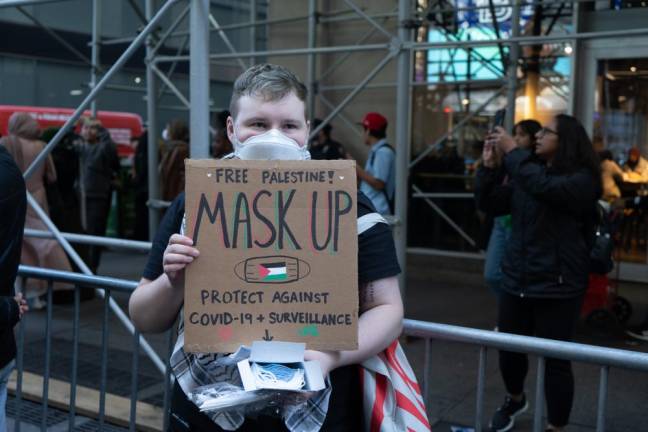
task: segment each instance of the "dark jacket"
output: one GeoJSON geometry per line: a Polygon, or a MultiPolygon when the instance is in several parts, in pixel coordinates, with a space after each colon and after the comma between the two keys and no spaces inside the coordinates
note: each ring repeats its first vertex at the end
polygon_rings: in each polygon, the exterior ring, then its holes
{"type": "Polygon", "coordinates": [[[331,139],[328,139],[325,143],[319,144],[314,141],[309,150],[311,155],[311,159],[316,160],[335,160],[344,159],[346,155],[344,148],[341,143],[338,142],[331,139]]]}
{"type": "Polygon", "coordinates": [[[83,171],[83,180],[85,188],[85,193],[87,198],[93,198],[110,199],[112,188],[112,182],[120,168],[120,164],[117,152],[116,144],[112,141],[108,131],[104,128],[100,128],[98,135],[98,142],[91,144],[86,143],[81,149],[80,159],[83,171]]]}
{"type": "Polygon", "coordinates": [[[11,360],[15,358],[16,350],[13,328],[19,320],[19,312],[17,302],[13,299],[14,293],[14,284],[20,259],[26,210],[26,189],[22,174],[9,153],[4,147],[0,145],[0,368],[6,366],[11,360]]]}
{"type": "Polygon", "coordinates": [[[184,190],[185,184],[185,159],[189,157],[189,143],[182,141],[173,140],[168,143],[170,149],[162,158],[159,165],[159,169],[161,184],[161,196],[163,200],[172,201],[184,190]]]}
{"type": "Polygon", "coordinates": [[[503,277],[502,287],[506,292],[523,297],[558,298],[576,297],[587,289],[595,207],[600,191],[600,187],[591,173],[585,169],[565,176],[554,172],[526,150],[515,149],[504,157],[504,171],[482,168],[477,172],[476,197],[479,208],[495,215],[512,214],[512,232],[502,265],[503,277]],[[504,175],[508,175],[508,182],[502,186],[501,181],[504,175]]]}

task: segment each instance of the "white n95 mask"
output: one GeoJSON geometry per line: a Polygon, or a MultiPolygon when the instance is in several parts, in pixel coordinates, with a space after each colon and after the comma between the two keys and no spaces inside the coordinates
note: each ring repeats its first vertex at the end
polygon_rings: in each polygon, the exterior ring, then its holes
{"type": "Polygon", "coordinates": [[[276,129],[272,129],[262,134],[253,136],[241,143],[235,133],[233,145],[234,147],[234,156],[244,160],[310,160],[310,154],[306,147],[302,147],[293,139],[288,137],[276,129]]]}

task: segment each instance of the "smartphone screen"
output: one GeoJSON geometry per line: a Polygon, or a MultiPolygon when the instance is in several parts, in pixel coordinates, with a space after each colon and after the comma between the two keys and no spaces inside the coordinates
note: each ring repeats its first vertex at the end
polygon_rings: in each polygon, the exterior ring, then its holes
{"type": "Polygon", "coordinates": [[[504,125],[506,114],[506,109],[504,108],[496,111],[493,122],[492,129],[493,130],[497,127],[503,127],[504,125]]]}

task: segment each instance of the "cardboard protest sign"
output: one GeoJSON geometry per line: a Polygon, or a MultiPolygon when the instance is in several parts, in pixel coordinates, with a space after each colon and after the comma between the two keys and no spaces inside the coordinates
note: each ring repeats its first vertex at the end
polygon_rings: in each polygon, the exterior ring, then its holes
{"type": "Polygon", "coordinates": [[[354,161],[253,161],[231,160],[186,160],[186,235],[192,238],[201,255],[187,267],[185,278],[184,324],[185,350],[191,352],[234,352],[242,343],[247,345],[256,340],[274,340],[306,343],[309,349],[357,349],[358,324],[356,171],[354,161]]]}

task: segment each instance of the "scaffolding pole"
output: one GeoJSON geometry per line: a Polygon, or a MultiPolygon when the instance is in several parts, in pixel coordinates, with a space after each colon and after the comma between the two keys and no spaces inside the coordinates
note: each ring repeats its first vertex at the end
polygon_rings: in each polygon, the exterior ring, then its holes
{"type": "MultiPolygon", "coordinates": [[[[407,229],[408,187],[410,151],[410,129],[411,89],[410,85],[411,75],[411,51],[401,46],[397,59],[396,116],[396,160],[395,167],[396,171],[395,200],[395,215],[399,222],[394,226],[394,236],[398,261],[402,269],[406,269],[407,247],[407,229]]],[[[400,0],[398,14],[399,23],[398,35],[401,45],[411,41],[412,31],[406,24],[410,16],[411,5],[409,0],[400,0]]],[[[406,291],[406,272],[402,271],[399,276],[399,282],[402,295],[404,296],[406,291]]]]}
{"type": "Polygon", "coordinates": [[[191,32],[190,39],[190,158],[195,159],[208,158],[210,144],[209,123],[210,72],[209,59],[209,41],[210,37],[209,26],[209,0],[191,0],[190,23],[191,32]]]}
{"type": "MultiPolygon", "coordinates": [[[[253,52],[257,50],[256,40],[257,38],[257,26],[255,25],[257,18],[257,0],[250,0],[250,9],[249,13],[250,25],[249,29],[250,47],[250,51],[253,52]]],[[[250,66],[256,64],[256,58],[251,56],[250,61],[250,66]]]]}
{"type": "Polygon", "coordinates": [[[57,3],[66,0],[0,0],[0,8],[10,7],[25,6],[36,6],[45,4],[50,3],[57,3]]]}
{"type": "MultiPolygon", "coordinates": [[[[422,86],[433,87],[448,87],[465,86],[469,85],[473,88],[484,87],[492,87],[496,89],[508,83],[508,80],[498,79],[485,79],[481,80],[468,80],[446,81],[411,81],[410,86],[418,87],[422,86]]],[[[354,89],[356,85],[350,84],[344,84],[342,85],[319,85],[318,88],[320,92],[331,91],[345,91],[354,89]]],[[[380,89],[397,87],[397,82],[386,82],[384,83],[380,83],[368,84],[364,89],[380,89]]]]}
{"type": "MultiPolygon", "coordinates": [[[[155,51],[155,40],[151,34],[146,41],[146,83],[147,95],[146,99],[147,105],[147,140],[148,190],[149,199],[156,199],[160,198],[160,190],[158,169],[159,161],[157,139],[158,135],[157,112],[157,82],[151,59],[155,51]]],[[[149,240],[153,239],[159,225],[160,219],[160,213],[158,208],[148,207],[149,235],[149,240]]],[[[146,0],[145,7],[145,14],[146,18],[150,23],[155,11],[155,0],[146,0]]]]}
{"type": "MultiPolygon", "coordinates": [[[[512,131],[515,120],[517,85],[517,72],[520,48],[518,43],[514,43],[510,45],[509,53],[507,95],[507,109],[505,119],[505,128],[508,132],[512,131]]],[[[514,0],[514,4],[511,17],[511,34],[513,38],[519,37],[520,31],[520,27],[519,23],[520,19],[520,0],[514,0]]]]}
{"type": "MultiPolygon", "coordinates": [[[[578,87],[576,78],[578,73],[580,60],[582,55],[581,50],[582,43],[577,40],[572,40],[572,51],[570,65],[569,90],[568,114],[575,115],[577,111],[577,107],[576,103],[577,99],[578,87]]],[[[572,26],[575,33],[578,33],[581,27],[580,4],[573,4],[572,17],[572,26]]]]}
{"type": "MultiPolygon", "coordinates": [[[[308,55],[307,62],[307,86],[308,90],[307,97],[307,113],[308,119],[311,123],[315,117],[315,104],[317,89],[316,55],[312,53],[308,55]]],[[[308,25],[308,46],[311,50],[315,48],[317,43],[317,23],[318,19],[317,14],[317,0],[309,0],[308,3],[309,14],[308,25]]]]}
{"type": "MultiPolygon", "coordinates": [[[[92,89],[96,86],[98,75],[98,70],[100,63],[100,43],[101,21],[101,0],[92,0],[92,24],[91,69],[90,88],[92,89]]],[[[95,98],[91,103],[91,115],[96,118],[97,112],[97,99],[95,98]]]]}
{"type": "MultiPolygon", "coordinates": [[[[288,49],[278,50],[272,50],[248,52],[212,54],[208,56],[211,60],[226,59],[235,59],[239,57],[243,58],[258,57],[287,56],[314,54],[327,54],[343,52],[350,52],[381,51],[388,50],[392,47],[391,44],[382,43],[382,44],[349,45],[347,46],[325,47],[288,49]]],[[[160,56],[153,59],[157,63],[179,61],[189,61],[191,56],[185,55],[180,56],[160,56]]],[[[648,33],[648,28],[645,32],[648,33]]]]}

